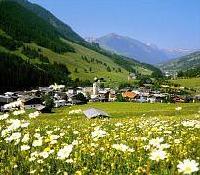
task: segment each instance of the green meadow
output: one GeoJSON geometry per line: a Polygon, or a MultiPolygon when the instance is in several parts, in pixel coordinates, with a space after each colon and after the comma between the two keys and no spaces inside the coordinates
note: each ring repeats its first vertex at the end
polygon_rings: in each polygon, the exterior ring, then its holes
{"type": "Polygon", "coordinates": [[[112,103],[89,103],[86,105],[67,107],[55,109],[51,114],[44,114],[32,113],[35,111],[23,111],[0,116],[0,174],[12,174],[19,175],[23,174],[44,175],[88,175],[92,174],[105,175],[127,174],[128,175],[158,175],[187,174],[197,175],[199,172],[200,142],[199,138],[200,132],[200,107],[199,103],[180,104],[165,104],[157,103],[153,104],[123,103],[114,102],[112,103]],[[107,119],[87,119],[81,111],[93,107],[106,111],[111,117],[107,119]]]}
{"type": "MultiPolygon", "coordinates": [[[[152,103],[154,104],[146,103],[139,103],[119,102],[100,103],[102,102],[98,103],[89,103],[86,105],[80,105],[69,107],[59,108],[54,110],[54,113],[50,114],[42,114],[43,118],[48,118],[49,120],[61,117],[62,118],[68,114],[70,110],[76,110],[78,109],[85,110],[89,108],[97,108],[103,110],[109,114],[111,118],[122,118],[133,117],[131,118],[138,117],[145,117],[143,116],[150,117],[157,117],[161,116],[166,117],[186,117],[197,113],[197,111],[200,111],[200,104],[198,103],[179,103],[175,104],[173,103],[169,104],[165,103],[152,103]],[[174,109],[178,107],[182,107],[182,110],[178,111],[174,109]]],[[[79,115],[84,118],[83,114],[79,115]]]]}
{"type": "Polygon", "coordinates": [[[191,88],[195,90],[196,90],[200,91],[200,78],[189,78],[185,79],[181,79],[171,80],[171,82],[178,84],[179,84],[184,87],[191,88]]]}

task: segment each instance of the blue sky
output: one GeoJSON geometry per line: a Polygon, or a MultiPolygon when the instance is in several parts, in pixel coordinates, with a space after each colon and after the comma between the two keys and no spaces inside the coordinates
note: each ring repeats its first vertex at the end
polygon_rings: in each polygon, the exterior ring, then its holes
{"type": "Polygon", "coordinates": [[[32,2],[39,4],[52,12],[57,17],[73,28],[78,33],[83,37],[93,36],[97,37],[105,35],[109,33],[116,33],[121,35],[128,36],[146,43],[152,43],[161,48],[173,48],[200,49],[200,0],[57,0],[29,0],[32,2]]]}

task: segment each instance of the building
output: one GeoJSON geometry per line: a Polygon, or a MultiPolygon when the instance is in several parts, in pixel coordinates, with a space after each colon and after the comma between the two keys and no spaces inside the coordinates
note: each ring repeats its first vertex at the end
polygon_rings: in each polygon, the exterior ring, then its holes
{"type": "Polygon", "coordinates": [[[94,97],[96,95],[98,95],[99,87],[100,79],[99,81],[96,77],[95,80],[93,84],[93,93],[94,97]]]}
{"type": "Polygon", "coordinates": [[[12,102],[13,102],[13,98],[9,96],[4,95],[0,95],[0,110],[2,111],[3,110],[3,106],[6,104],[8,104],[12,102]]]}
{"type": "Polygon", "coordinates": [[[125,91],[127,92],[123,92],[122,95],[123,98],[127,100],[125,101],[135,101],[135,99],[138,95],[135,93],[131,91],[125,91]]]}
{"type": "Polygon", "coordinates": [[[109,115],[105,112],[99,109],[94,108],[90,108],[84,111],[83,112],[88,119],[90,119],[100,117],[100,118],[103,117],[109,117],[109,115]]]}
{"type": "Polygon", "coordinates": [[[36,109],[36,107],[41,105],[42,103],[42,99],[39,97],[23,97],[25,98],[21,98],[21,100],[25,109],[36,109]]]}
{"type": "Polygon", "coordinates": [[[113,102],[117,100],[117,96],[115,91],[111,90],[110,89],[109,96],[109,102],[113,102]]]}
{"type": "Polygon", "coordinates": [[[54,102],[55,106],[53,107],[57,107],[55,108],[66,106],[66,100],[55,100],[54,102]]]}
{"type": "Polygon", "coordinates": [[[135,80],[137,78],[135,73],[130,73],[128,76],[128,81],[133,80],[135,80]]]}

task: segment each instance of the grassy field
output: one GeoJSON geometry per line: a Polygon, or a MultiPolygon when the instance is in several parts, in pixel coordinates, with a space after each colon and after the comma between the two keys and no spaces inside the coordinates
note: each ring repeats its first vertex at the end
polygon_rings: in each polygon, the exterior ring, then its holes
{"type": "Polygon", "coordinates": [[[200,106],[198,103],[184,104],[149,104],[127,103],[119,103],[90,103],[86,105],[61,108],[54,110],[52,114],[39,114],[35,113],[30,115],[29,113],[34,111],[27,111],[23,114],[14,115],[12,114],[0,116],[1,135],[0,138],[0,174],[59,174],[64,175],[79,174],[127,174],[131,175],[138,174],[155,175],[190,174],[199,174],[200,142],[199,138],[200,130],[200,106]],[[104,110],[110,115],[110,119],[95,119],[89,120],[82,114],[82,110],[88,109],[90,106],[104,110]]]}
{"type": "Polygon", "coordinates": [[[187,79],[183,79],[171,80],[171,82],[178,84],[179,84],[184,87],[195,89],[199,91],[200,91],[200,78],[189,78],[187,79]]]}
{"type": "MultiPolygon", "coordinates": [[[[61,39],[65,42],[70,45],[75,49],[75,53],[69,52],[68,52],[64,54],[59,54],[52,51],[43,47],[41,47],[34,43],[26,43],[25,45],[30,46],[28,47],[36,49],[40,48],[43,55],[48,57],[51,63],[52,62],[56,62],[61,63],[67,66],[67,67],[71,73],[71,77],[75,80],[77,77],[81,80],[88,80],[92,81],[96,77],[103,77],[106,81],[106,85],[111,85],[114,87],[122,83],[127,83],[128,79],[129,72],[119,65],[115,63],[112,59],[99,53],[78,44],[67,41],[63,39],[61,39]],[[109,65],[111,71],[110,73],[107,69],[109,65]],[[86,56],[88,60],[83,60],[85,59],[81,58],[86,56]],[[121,71],[120,73],[119,69],[120,67],[121,71]],[[90,61],[93,60],[92,62],[90,61]],[[74,70],[76,69],[77,71],[74,70]]],[[[138,64],[134,64],[134,68],[138,73],[150,75],[153,72],[148,69],[144,68],[140,65],[138,64]]],[[[7,50],[7,49],[1,46],[0,45],[0,50],[4,52],[7,52],[14,53],[21,56],[24,59],[28,59],[26,56],[21,53],[22,48],[17,49],[19,50],[13,51],[7,50]]],[[[31,59],[32,64],[33,63],[40,63],[40,59],[31,59]]],[[[9,37],[7,34],[0,29],[0,35],[4,36],[9,37]]]]}

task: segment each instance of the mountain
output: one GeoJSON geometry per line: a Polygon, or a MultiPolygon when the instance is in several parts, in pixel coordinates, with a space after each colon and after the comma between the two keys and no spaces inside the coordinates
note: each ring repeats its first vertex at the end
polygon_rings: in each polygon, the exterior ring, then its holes
{"type": "Polygon", "coordinates": [[[192,69],[194,69],[200,67],[200,51],[199,51],[192,53],[188,55],[175,59],[160,65],[158,66],[164,71],[186,71],[192,69]]]}
{"type": "Polygon", "coordinates": [[[73,31],[71,27],[67,25],[54,16],[52,13],[40,6],[36,4],[30,2],[26,0],[9,0],[11,1],[19,3],[21,5],[32,12],[37,15],[44,20],[55,27],[55,28],[61,35],[65,37],[69,40],[79,42],[84,42],[84,39],[77,34],[77,33],[73,31]]]}
{"type": "Polygon", "coordinates": [[[97,42],[98,43],[104,48],[112,51],[138,60],[138,61],[147,63],[152,64],[156,64],[161,63],[176,57],[182,56],[191,52],[183,50],[175,50],[159,49],[156,45],[152,44],[146,44],[137,40],[133,39],[129,37],[122,36],[112,33],[105,36],[95,39],[97,40],[92,39],[93,42],[97,42]]]}
{"type": "MultiPolygon", "coordinates": [[[[40,86],[45,86],[55,82],[73,86],[76,85],[90,85],[94,77],[103,77],[107,85],[114,86],[127,82],[128,76],[130,72],[134,72],[137,74],[150,75],[154,72],[160,72],[159,69],[147,64],[143,64],[135,60],[106,51],[98,46],[97,44],[90,44],[77,37],[72,37],[71,33],[61,33],[50,21],[43,18],[28,7],[12,0],[8,0],[6,1],[0,1],[0,60],[1,64],[0,79],[1,85],[0,90],[17,89],[40,86]]],[[[22,2],[29,3],[28,1],[19,1],[22,2]]],[[[66,24],[65,28],[69,28],[66,24]]],[[[71,31],[76,35],[76,32],[71,31]]],[[[30,3],[30,5],[36,6],[30,3]]]]}
{"type": "MultiPolygon", "coordinates": [[[[170,60],[174,60],[173,59],[188,55],[189,54],[194,52],[198,50],[193,49],[189,50],[191,49],[183,49],[177,48],[179,49],[162,49],[163,53],[164,51],[165,53],[168,57],[170,60]]],[[[165,60],[164,60],[163,63],[167,61],[165,60]]]]}

